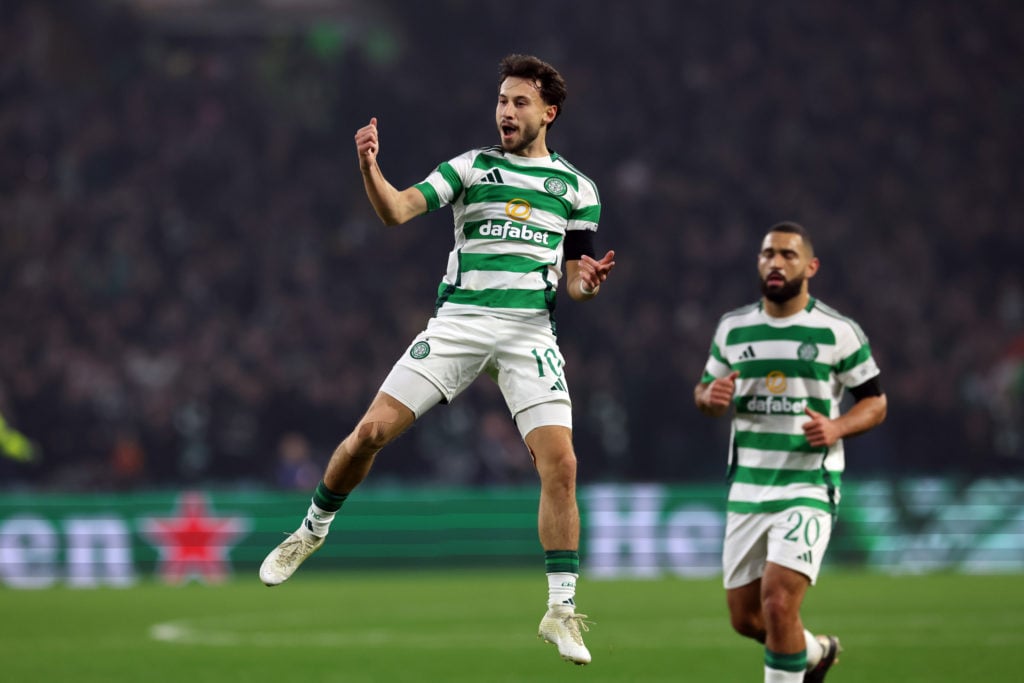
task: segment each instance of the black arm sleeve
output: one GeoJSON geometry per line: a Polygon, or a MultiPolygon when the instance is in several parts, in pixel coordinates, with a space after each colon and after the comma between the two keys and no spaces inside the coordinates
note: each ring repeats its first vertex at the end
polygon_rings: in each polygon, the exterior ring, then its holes
{"type": "Polygon", "coordinates": [[[564,241],[564,261],[578,260],[584,255],[594,257],[594,231],[590,230],[573,230],[567,232],[564,241]]]}
{"type": "Polygon", "coordinates": [[[851,388],[850,392],[857,401],[873,396],[877,396],[882,395],[883,391],[878,376],[876,376],[856,387],[851,388]]]}

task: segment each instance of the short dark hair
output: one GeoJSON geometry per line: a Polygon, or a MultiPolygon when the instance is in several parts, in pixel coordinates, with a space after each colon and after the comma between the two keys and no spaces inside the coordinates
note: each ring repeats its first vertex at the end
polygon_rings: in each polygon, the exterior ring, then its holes
{"type": "Polygon", "coordinates": [[[564,79],[554,67],[535,56],[519,54],[509,54],[501,60],[499,67],[499,86],[506,78],[513,77],[523,78],[539,84],[540,95],[545,104],[556,106],[555,118],[548,125],[549,129],[562,111],[564,101],[567,95],[567,87],[564,79]]]}
{"type": "Polygon", "coordinates": [[[807,230],[800,224],[793,221],[783,221],[775,224],[770,227],[768,232],[780,232],[800,235],[810,255],[814,256],[814,249],[812,241],[807,230]]]}

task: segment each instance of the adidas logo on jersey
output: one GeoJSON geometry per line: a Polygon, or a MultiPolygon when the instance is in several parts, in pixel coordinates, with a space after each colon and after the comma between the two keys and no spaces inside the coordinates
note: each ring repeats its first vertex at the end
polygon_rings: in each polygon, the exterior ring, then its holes
{"type": "Polygon", "coordinates": [[[551,391],[567,391],[562,379],[558,379],[550,388],[551,391]]]}
{"type": "Polygon", "coordinates": [[[796,559],[813,565],[813,559],[812,552],[809,550],[796,557],[796,559]]]}
{"type": "Polygon", "coordinates": [[[482,178],[480,182],[485,183],[490,183],[503,184],[504,182],[502,177],[498,169],[493,169],[482,178]]]}
{"type": "Polygon", "coordinates": [[[754,359],[756,356],[754,350],[752,346],[748,345],[748,347],[740,354],[739,360],[747,360],[754,359]]]}

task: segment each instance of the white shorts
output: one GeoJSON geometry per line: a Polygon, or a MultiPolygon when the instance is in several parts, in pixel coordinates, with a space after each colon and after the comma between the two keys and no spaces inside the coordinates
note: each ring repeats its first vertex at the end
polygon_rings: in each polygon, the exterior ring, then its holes
{"type": "Polygon", "coordinates": [[[759,579],[764,573],[766,562],[770,561],[808,576],[812,584],[816,582],[831,535],[833,519],[829,513],[809,507],[798,507],[771,514],[754,514],[728,513],[723,552],[723,581],[726,589],[738,588],[759,579]]]}
{"type": "Polygon", "coordinates": [[[514,416],[523,437],[538,426],[551,425],[572,426],[571,405],[564,369],[565,363],[550,327],[483,316],[467,316],[432,317],[424,331],[417,335],[382,384],[381,389],[411,409],[418,418],[439,402],[450,402],[482,374],[486,374],[498,384],[510,412],[514,416]]]}

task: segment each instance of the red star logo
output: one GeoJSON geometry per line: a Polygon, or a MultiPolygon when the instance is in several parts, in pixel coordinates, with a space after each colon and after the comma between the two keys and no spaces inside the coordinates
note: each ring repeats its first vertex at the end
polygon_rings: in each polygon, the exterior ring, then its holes
{"type": "Polygon", "coordinates": [[[230,564],[227,556],[231,547],[248,528],[247,519],[237,517],[212,517],[206,495],[200,492],[184,492],[176,503],[176,514],[167,518],[144,518],[140,520],[141,533],[158,549],[160,558],[158,573],[168,583],[179,584],[190,578],[213,583],[224,581],[230,573],[230,564]]]}

